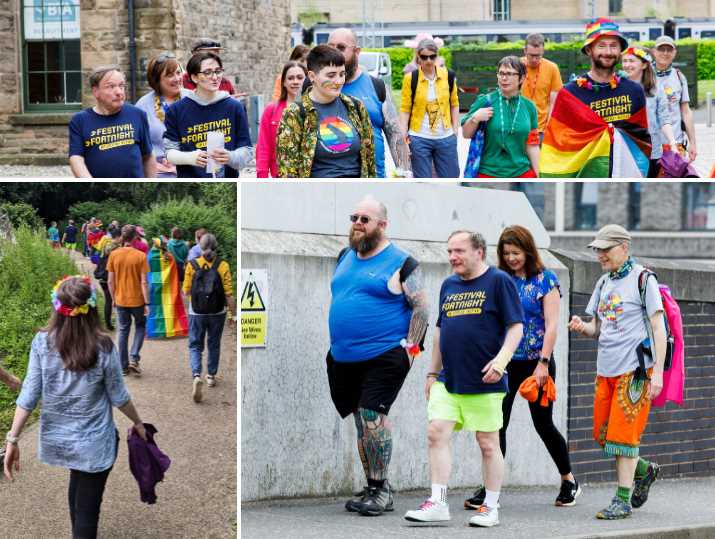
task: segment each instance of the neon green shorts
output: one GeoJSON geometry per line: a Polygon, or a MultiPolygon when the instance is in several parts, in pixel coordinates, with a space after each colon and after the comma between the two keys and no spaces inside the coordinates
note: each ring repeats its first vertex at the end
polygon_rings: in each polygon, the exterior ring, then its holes
{"type": "Polygon", "coordinates": [[[428,404],[428,421],[436,420],[455,421],[454,431],[458,431],[463,429],[467,431],[492,432],[500,430],[503,424],[502,401],[506,393],[455,394],[449,393],[445,386],[442,382],[437,381],[431,386],[428,404]]]}

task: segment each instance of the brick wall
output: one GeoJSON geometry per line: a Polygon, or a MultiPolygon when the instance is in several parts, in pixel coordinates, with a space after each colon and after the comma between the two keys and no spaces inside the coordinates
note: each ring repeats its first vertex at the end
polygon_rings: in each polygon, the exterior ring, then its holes
{"type": "MultiPolygon", "coordinates": [[[[641,455],[660,463],[663,477],[671,477],[715,475],[715,302],[679,301],[684,323],[686,379],[685,403],[682,408],[670,402],[663,408],[652,408],[647,426],[642,438],[641,455]]],[[[569,369],[568,436],[570,453],[575,475],[583,482],[616,480],[614,459],[605,456],[592,437],[592,416],[597,344],[595,340],[571,335],[570,340],[569,369]]],[[[590,295],[575,292],[571,297],[571,313],[583,314],[590,295]]]]}

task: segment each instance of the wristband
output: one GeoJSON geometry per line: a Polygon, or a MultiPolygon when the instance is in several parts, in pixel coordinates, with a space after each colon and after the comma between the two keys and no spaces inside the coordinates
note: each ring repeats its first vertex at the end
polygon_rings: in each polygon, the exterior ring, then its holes
{"type": "Polygon", "coordinates": [[[539,363],[543,364],[547,366],[550,364],[550,359],[551,358],[542,356],[539,360],[539,363]]]}
{"type": "Polygon", "coordinates": [[[416,358],[420,353],[420,348],[418,344],[409,343],[403,338],[400,342],[400,344],[407,352],[411,357],[416,358]]]}
{"type": "Polygon", "coordinates": [[[433,377],[431,378],[437,378],[439,377],[439,373],[434,372],[430,372],[427,374],[427,378],[433,377]]]}
{"type": "Polygon", "coordinates": [[[506,368],[511,359],[512,354],[502,349],[493,360],[492,366],[499,374],[503,375],[506,368]]]}
{"type": "Polygon", "coordinates": [[[6,442],[11,443],[9,444],[17,445],[20,438],[20,436],[12,436],[9,431],[6,435],[6,442]]]}

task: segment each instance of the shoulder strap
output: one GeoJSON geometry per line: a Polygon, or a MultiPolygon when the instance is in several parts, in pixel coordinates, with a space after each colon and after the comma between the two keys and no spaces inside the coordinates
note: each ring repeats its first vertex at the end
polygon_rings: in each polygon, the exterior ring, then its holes
{"type": "Polygon", "coordinates": [[[350,249],[349,247],[344,247],[344,248],[340,250],[337,257],[335,266],[337,267],[340,263],[344,257],[345,255],[350,249]]]}
{"type": "Polygon", "coordinates": [[[451,95],[454,87],[456,75],[454,71],[452,70],[448,70],[448,79],[449,93],[451,97],[451,95]]]}
{"type": "Polygon", "coordinates": [[[419,262],[411,256],[408,256],[400,269],[400,275],[399,279],[401,283],[404,283],[406,280],[413,272],[418,266],[419,262]]]}
{"type": "Polygon", "coordinates": [[[413,113],[415,98],[419,77],[419,69],[411,72],[410,74],[411,80],[410,79],[411,90],[411,100],[410,115],[408,121],[408,131],[411,122],[411,118],[413,113]]]}
{"type": "Polygon", "coordinates": [[[370,75],[370,78],[377,96],[380,102],[384,103],[386,99],[386,86],[383,80],[376,77],[370,75]]]}
{"type": "Polygon", "coordinates": [[[190,263],[194,270],[194,271],[198,271],[200,269],[196,260],[198,259],[193,259],[189,261],[191,262],[190,263]]]}

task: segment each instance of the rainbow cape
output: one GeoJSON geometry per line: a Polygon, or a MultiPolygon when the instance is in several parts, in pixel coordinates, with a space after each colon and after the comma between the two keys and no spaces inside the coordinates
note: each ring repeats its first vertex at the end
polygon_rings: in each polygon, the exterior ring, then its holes
{"type": "Polygon", "coordinates": [[[147,255],[150,271],[147,276],[148,282],[150,303],[147,324],[147,338],[160,338],[182,336],[188,335],[188,321],[181,293],[181,286],[178,269],[172,256],[167,252],[154,246],[147,255]]]}
{"type": "Polygon", "coordinates": [[[610,125],[565,87],[558,94],[550,119],[546,127],[539,161],[539,177],[547,177],[605,178],[610,177],[647,177],[651,145],[650,136],[648,132],[646,108],[642,107],[627,119],[610,125]]]}

